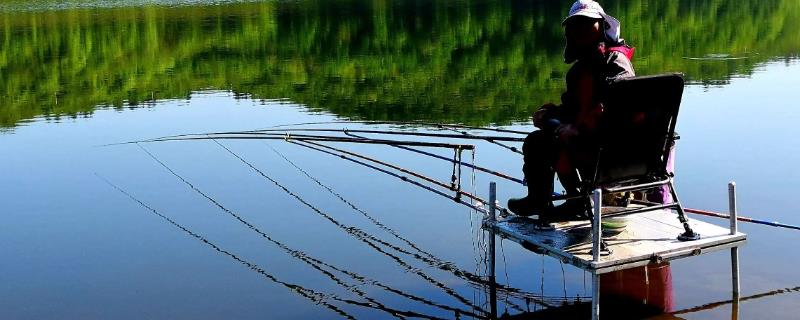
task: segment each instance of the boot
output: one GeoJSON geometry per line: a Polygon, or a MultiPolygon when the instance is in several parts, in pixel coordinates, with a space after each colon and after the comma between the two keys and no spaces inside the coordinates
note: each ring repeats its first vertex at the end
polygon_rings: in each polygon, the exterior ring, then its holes
{"type": "Polygon", "coordinates": [[[529,216],[536,215],[540,216],[546,215],[548,211],[552,209],[552,204],[548,201],[537,201],[533,200],[530,196],[519,198],[513,198],[508,200],[507,207],[510,211],[516,215],[521,216],[529,216]]]}
{"type": "Polygon", "coordinates": [[[553,189],[553,173],[552,172],[538,172],[536,176],[530,175],[532,179],[528,179],[528,196],[521,198],[513,198],[508,200],[508,209],[518,216],[529,216],[536,215],[540,216],[547,215],[552,208],[552,203],[550,199],[553,189]]]}
{"type": "Polygon", "coordinates": [[[588,219],[586,201],[583,199],[570,199],[561,204],[554,207],[549,213],[546,218],[551,222],[556,222],[575,221],[588,219]]]}
{"type": "MultiPolygon", "coordinates": [[[[576,198],[574,199],[570,199],[559,205],[554,207],[549,213],[547,219],[554,222],[567,221],[583,220],[588,218],[587,210],[589,209],[587,206],[587,199],[583,198],[576,198]]],[[[562,173],[557,174],[568,196],[576,196],[580,195],[580,190],[579,186],[580,180],[577,171],[568,174],[562,173]]]]}
{"type": "Polygon", "coordinates": [[[554,172],[552,166],[553,162],[553,158],[556,154],[554,147],[553,134],[541,130],[533,132],[527,136],[523,145],[524,162],[523,169],[523,173],[527,182],[528,195],[522,198],[510,199],[508,202],[508,209],[517,215],[524,216],[543,215],[552,208],[551,198],[553,189],[553,184],[554,172]]]}

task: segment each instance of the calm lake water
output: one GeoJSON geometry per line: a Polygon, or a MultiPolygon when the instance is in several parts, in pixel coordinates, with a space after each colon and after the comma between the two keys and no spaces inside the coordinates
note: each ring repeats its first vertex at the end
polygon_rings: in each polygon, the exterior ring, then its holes
{"type": "MultiPolygon", "coordinates": [[[[102,145],[178,134],[253,129],[304,122],[347,121],[310,127],[404,129],[408,126],[365,124],[363,120],[426,121],[533,130],[526,117],[541,103],[558,100],[567,66],[562,61],[561,21],[571,1],[366,1],[362,0],[245,2],[223,1],[0,1],[0,319],[337,318],[388,318],[402,311],[446,319],[488,308],[486,290],[474,277],[486,276],[486,248],[476,213],[449,200],[372,169],[281,141],[223,141],[223,145],[264,173],[264,177],[211,140],[141,143],[164,167],[136,145],[102,145]],[[137,203],[105,181],[141,201],[137,203]]],[[[797,195],[800,173],[800,125],[800,63],[800,2],[794,0],[602,1],[607,11],[623,22],[623,35],[636,49],[635,66],[639,75],[680,71],[688,78],[678,125],[677,188],[686,207],[725,211],[728,180],[738,183],[740,214],[799,225],[797,195]]],[[[740,222],[750,241],[740,252],[742,284],[741,319],[793,319],[800,311],[799,232],[740,222]]],[[[578,269],[528,251],[505,240],[499,248],[498,281],[512,289],[501,295],[500,311],[515,315],[583,300],[590,294],[590,277],[578,269]]],[[[655,318],[716,319],[731,317],[730,294],[729,254],[722,252],[672,263],[672,313],[655,318]]],[[[443,161],[384,146],[341,145],[448,182],[453,168],[443,161]]],[[[454,140],[476,144],[475,163],[520,177],[521,157],[490,143],[454,140]]],[[[486,197],[489,181],[497,180],[501,200],[524,193],[522,186],[481,173],[463,172],[464,186],[486,197]]],[[[728,221],[690,216],[725,226],[728,221]]],[[[431,127],[416,127],[418,131],[438,131],[431,127]]],[[[451,158],[452,152],[432,151],[451,158]]]]}

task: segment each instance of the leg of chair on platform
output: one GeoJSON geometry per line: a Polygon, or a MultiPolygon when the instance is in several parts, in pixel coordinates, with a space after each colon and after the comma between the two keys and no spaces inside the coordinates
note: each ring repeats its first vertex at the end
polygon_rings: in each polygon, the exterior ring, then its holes
{"type": "Polygon", "coordinates": [[[683,224],[684,232],[678,236],[678,240],[683,241],[690,241],[699,239],[701,236],[692,230],[685,215],[685,213],[675,190],[673,182],[671,177],[668,182],[668,186],[670,190],[673,199],[671,200],[677,205],[677,209],[679,221],[683,224]]]}

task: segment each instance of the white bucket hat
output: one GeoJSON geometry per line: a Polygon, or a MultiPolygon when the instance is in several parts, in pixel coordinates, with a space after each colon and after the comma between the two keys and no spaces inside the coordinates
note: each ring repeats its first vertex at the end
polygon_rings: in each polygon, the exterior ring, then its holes
{"type": "Polygon", "coordinates": [[[604,24],[605,38],[611,42],[618,43],[623,41],[620,38],[620,28],[621,30],[620,22],[615,18],[606,14],[600,4],[592,0],[577,0],[572,6],[567,17],[562,21],[562,25],[566,23],[571,18],[575,16],[583,16],[598,19],[603,19],[605,23],[604,24]]]}

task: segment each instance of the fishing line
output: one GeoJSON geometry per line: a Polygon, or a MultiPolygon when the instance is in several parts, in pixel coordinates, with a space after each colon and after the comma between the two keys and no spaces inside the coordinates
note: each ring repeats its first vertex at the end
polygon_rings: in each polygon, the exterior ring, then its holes
{"type": "MultiPolygon", "coordinates": [[[[420,260],[424,261],[428,260],[417,254],[413,254],[379,239],[355,227],[343,225],[318,208],[314,206],[272,178],[231,150],[216,140],[212,140],[222,148],[245,164],[264,178],[268,180],[288,194],[341,229],[354,236],[358,239],[380,252],[389,257],[410,272],[414,273],[445,292],[449,295],[468,306],[478,307],[471,304],[469,300],[460,295],[454,290],[446,286],[437,280],[429,276],[418,269],[413,267],[398,257],[382,250],[373,243],[366,239],[372,240],[400,252],[411,255],[420,260]]],[[[451,271],[445,266],[437,266],[441,269],[451,271]]],[[[296,143],[294,140],[289,142],[296,143]]],[[[482,313],[486,311],[481,309],[482,313]]]]}
{"type": "MultiPolygon", "coordinates": [[[[393,236],[399,240],[405,243],[415,250],[433,259],[437,258],[434,255],[420,248],[415,244],[413,242],[402,236],[390,227],[385,225],[365,211],[357,206],[327,185],[323,183],[318,179],[314,177],[305,170],[300,167],[294,162],[289,159],[283,154],[268,144],[266,145],[275,153],[286,161],[304,175],[310,179],[356,211],[360,213],[375,225],[393,236]]],[[[451,264],[449,261],[445,263],[451,264]]]]}
{"type": "MultiPolygon", "coordinates": [[[[392,172],[371,165],[360,161],[309,145],[295,141],[289,141],[289,142],[331,155],[345,159],[395,177],[404,181],[425,189],[444,197],[450,198],[447,194],[435,189],[433,189],[418,182],[392,172]]],[[[414,255],[414,257],[423,261],[430,265],[446,271],[452,272],[457,276],[463,278],[468,281],[478,283],[482,285],[487,284],[481,278],[466,271],[455,269],[442,268],[449,264],[442,263],[436,264],[417,255],[414,255]]],[[[461,203],[477,211],[484,212],[486,210],[470,204],[461,200],[461,203]]],[[[511,288],[502,288],[505,290],[509,290],[511,288]]],[[[407,251],[403,253],[409,254],[407,251]]]]}
{"type": "MultiPolygon", "coordinates": [[[[339,268],[312,257],[301,251],[293,249],[286,245],[274,239],[254,225],[247,221],[238,214],[225,207],[219,202],[195,186],[168,166],[143,146],[136,144],[141,150],[181,181],[203,197],[253,231],[257,233],[266,240],[282,249],[291,256],[306,263],[313,268],[319,271],[341,286],[350,291],[373,303],[382,310],[391,310],[393,315],[403,314],[408,315],[414,312],[394,310],[388,307],[370,297],[358,288],[343,281],[331,273],[322,269],[319,265],[327,267],[336,271],[347,275],[363,284],[371,284],[391,292],[396,293],[407,298],[425,303],[424,299],[410,295],[384,285],[377,281],[369,279],[356,273],[339,268]]],[[[451,311],[467,311],[431,304],[432,305],[451,311]]],[[[422,317],[429,317],[425,315],[418,315],[422,317]]]]}
{"type": "MultiPolygon", "coordinates": [[[[493,137],[479,136],[472,134],[466,131],[457,130],[453,128],[449,128],[448,130],[459,133],[466,137],[469,137],[475,139],[480,139],[499,146],[510,151],[518,154],[523,155],[523,153],[516,147],[507,145],[500,142],[493,137]]],[[[510,140],[512,141],[524,142],[524,138],[519,138],[520,139],[510,140]]],[[[502,140],[505,141],[510,141],[508,140],[502,140]]]]}
{"type": "MultiPolygon", "coordinates": [[[[470,206],[469,204],[460,199],[460,195],[468,197],[483,203],[489,203],[481,198],[466,192],[447,184],[410,170],[379,160],[359,154],[341,149],[310,141],[303,141],[303,143],[331,150],[340,153],[337,157],[344,158],[348,158],[345,155],[356,157],[368,161],[390,168],[426,181],[446,189],[449,189],[456,192],[456,197],[447,197],[457,202],[470,206]]],[[[500,211],[507,212],[505,208],[495,205],[500,211]]],[[[484,208],[481,212],[486,212],[484,208]]]]}
{"type": "MultiPolygon", "coordinates": [[[[476,232],[474,220],[477,215],[477,211],[469,210],[471,211],[467,211],[470,228],[470,232],[469,236],[471,241],[473,253],[474,267],[474,273],[480,275],[480,252],[476,244],[477,233],[476,232]]],[[[474,167],[471,171],[471,185],[473,194],[477,194],[475,179],[475,172],[474,167]]],[[[481,299],[479,292],[483,292],[476,289],[473,292],[473,300],[476,304],[480,303],[479,299],[481,299]]],[[[475,206],[475,199],[469,198],[470,205],[475,206]]],[[[475,149],[471,150],[472,157],[473,163],[475,158],[475,149]]]]}
{"type": "Polygon", "coordinates": [[[461,164],[460,166],[461,161],[462,149],[458,148],[454,152],[453,172],[451,184],[452,184],[452,190],[456,192],[454,200],[460,200],[461,194],[461,164]]]}
{"type": "Polygon", "coordinates": [[[432,142],[392,140],[383,139],[361,138],[355,139],[351,137],[311,135],[303,135],[279,134],[274,134],[247,135],[237,134],[218,135],[208,134],[199,134],[185,135],[177,137],[166,137],[101,145],[103,147],[129,144],[149,142],[183,141],[200,140],[287,140],[292,139],[294,140],[332,142],[341,142],[367,144],[394,145],[401,145],[431,147],[453,149],[457,148],[468,149],[473,149],[474,145],[464,144],[456,144],[432,142]]]}
{"type": "MultiPolygon", "coordinates": [[[[510,281],[507,269],[507,262],[504,250],[503,240],[505,239],[501,238],[500,240],[500,244],[501,252],[503,260],[503,265],[506,283],[506,287],[510,287],[510,281]]],[[[505,297],[504,309],[505,307],[505,313],[509,313],[507,307],[509,303],[508,296],[507,294],[505,297]]]]}
{"type": "Polygon", "coordinates": [[[354,123],[373,124],[403,125],[424,126],[442,128],[459,128],[477,130],[488,131],[526,135],[530,133],[526,131],[520,131],[507,129],[486,127],[481,127],[453,124],[447,124],[418,121],[360,121],[325,121],[321,122],[310,122],[278,125],[262,128],[265,129],[269,129],[286,127],[297,126],[317,125],[324,124],[350,124],[354,123]]]}
{"type": "Polygon", "coordinates": [[[176,227],[185,233],[213,248],[216,251],[221,253],[246,266],[250,269],[262,275],[269,280],[285,287],[312,301],[314,304],[320,304],[342,316],[351,319],[356,319],[336,306],[325,301],[327,299],[331,299],[347,303],[353,302],[360,305],[360,302],[339,298],[333,295],[320,293],[313,290],[302,287],[302,286],[282,281],[259,266],[241,258],[229,251],[223,249],[201,235],[196,233],[181,225],[165,215],[157,211],[118,186],[114,184],[107,179],[95,173],[96,176],[115,189],[170,224],[176,227]]]}
{"type": "MultiPolygon", "coordinates": [[[[460,134],[433,133],[429,132],[403,131],[377,130],[352,129],[308,128],[303,129],[292,128],[288,129],[269,129],[246,131],[214,132],[206,134],[262,134],[272,132],[347,132],[372,134],[391,135],[429,137],[474,140],[483,140],[491,142],[496,141],[519,142],[523,142],[524,138],[504,136],[484,136],[468,134],[464,133],[460,134]]],[[[510,148],[517,149],[512,147],[510,148]]]]}
{"type": "MultiPolygon", "coordinates": [[[[451,269],[446,265],[437,265],[429,260],[415,254],[410,253],[406,251],[367,234],[360,234],[355,231],[364,232],[360,230],[347,229],[329,216],[320,211],[317,212],[333,223],[338,225],[344,230],[353,236],[359,239],[383,254],[398,262],[402,266],[410,267],[397,257],[386,252],[377,247],[369,240],[373,240],[397,251],[410,255],[427,263],[432,266],[435,266],[443,270],[449,271],[456,275],[461,277],[466,276],[470,282],[485,283],[482,279],[463,271],[451,269]]],[[[362,164],[382,172],[389,174],[433,192],[448,197],[450,197],[436,190],[420,184],[417,182],[356,160],[348,159],[349,160],[362,164]]],[[[498,285],[503,293],[515,296],[526,297],[541,298],[534,295],[522,292],[514,288],[508,288],[498,285]]],[[[424,275],[420,275],[428,281],[446,291],[453,290],[442,285],[433,279],[424,275]]],[[[230,150],[223,146],[217,141],[211,137],[202,140],[211,140],[219,145],[235,156],[238,156],[230,150]]],[[[242,161],[258,172],[263,176],[266,176],[256,168],[240,157],[237,157],[242,161]]],[[[326,153],[331,153],[310,146],[302,145],[326,153]]],[[[485,212],[485,209],[474,207],[475,211],[485,212]]],[[[285,191],[289,191],[290,195],[298,197],[287,189],[283,188],[285,191]]],[[[301,203],[304,203],[304,199],[298,198],[301,203]]],[[[462,201],[462,204],[470,205],[469,204],[462,201]]],[[[297,141],[289,141],[293,143],[297,143],[297,141]]],[[[316,209],[312,205],[311,209],[316,209]]],[[[463,302],[465,300],[458,299],[463,302]]],[[[275,184],[281,187],[281,185],[275,184]]]]}
{"type": "MultiPolygon", "coordinates": [[[[404,181],[418,186],[424,189],[449,199],[454,200],[454,198],[443,192],[422,184],[409,178],[366,163],[341,154],[336,153],[316,147],[309,142],[289,141],[291,143],[324,153],[362,165],[393,176],[404,181]]],[[[389,167],[408,174],[417,175],[422,179],[444,188],[449,189],[447,185],[433,179],[425,177],[407,170],[391,165],[389,167]]],[[[487,210],[471,204],[462,200],[458,200],[457,202],[474,209],[485,214],[487,213],[487,210]]],[[[333,150],[342,150],[333,147],[316,144],[321,147],[333,150]]],[[[372,159],[368,161],[380,164],[385,162],[372,159]]],[[[362,156],[358,158],[364,158],[362,156]]]]}
{"type": "MultiPolygon", "coordinates": [[[[512,177],[508,175],[483,167],[472,164],[467,164],[462,162],[458,164],[460,164],[482,172],[490,174],[504,179],[515,182],[522,185],[526,185],[524,181],[520,179],[512,177]]],[[[453,161],[446,157],[425,151],[404,146],[400,145],[390,145],[393,147],[399,148],[405,150],[428,156],[446,161],[453,161]]],[[[347,132],[345,132],[346,135],[357,138],[366,139],[366,137],[361,136],[357,135],[347,132]]]]}
{"type": "MultiPolygon", "coordinates": [[[[309,142],[289,141],[291,143],[306,147],[318,151],[328,154],[368,167],[395,177],[404,181],[415,185],[445,197],[452,199],[450,196],[440,191],[436,190],[400,175],[348,157],[315,147],[309,142]]],[[[420,256],[414,255],[414,257],[427,263],[432,266],[454,273],[457,276],[463,278],[468,281],[478,283],[482,285],[486,284],[485,280],[482,280],[480,277],[473,275],[466,271],[453,268],[444,268],[444,263],[434,264],[420,256]]],[[[461,203],[476,210],[476,211],[485,212],[485,209],[480,209],[460,199],[460,203],[461,203]]],[[[503,288],[500,286],[505,292],[505,294],[520,294],[508,288],[503,288]]],[[[335,148],[329,147],[329,149],[337,149],[335,148]]],[[[488,260],[484,259],[485,264],[488,260]]],[[[396,247],[392,249],[398,250],[396,247]]],[[[530,294],[522,294],[526,296],[530,294]]],[[[483,247],[485,250],[485,243],[483,247]]],[[[408,252],[402,252],[408,254],[408,252]]]]}
{"type": "Polygon", "coordinates": [[[564,265],[561,259],[559,259],[562,275],[562,281],[564,294],[564,298],[566,301],[567,297],[567,292],[566,281],[567,283],[564,267],[564,265]]]}

